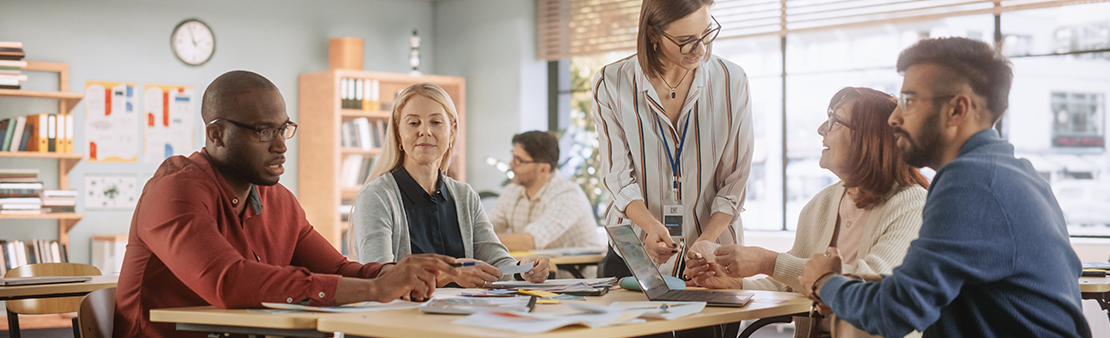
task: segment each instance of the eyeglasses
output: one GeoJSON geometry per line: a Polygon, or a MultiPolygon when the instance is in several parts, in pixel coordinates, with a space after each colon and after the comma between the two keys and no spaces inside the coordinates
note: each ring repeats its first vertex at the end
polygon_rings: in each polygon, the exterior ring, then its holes
{"type": "Polygon", "coordinates": [[[536,163],[540,163],[540,161],[533,161],[535,160],[526,161],[514,155],[511,159],[510,162],[511,165],[524,164],[536,163]]]}
{"type": "Polygon", "coordinates": [[[688,41],[684,43],[680,43],[657,27],[655,27],[658,33],[659,33],[678,46],[681,54],[685,55],[690,53],[701,44],[708,45],[713,42],[718,35],[721,29],[720,25],[715,18],[716,17],[711,17],[716,27],[711,29],[699,39],[688,41]]]}
{"type": "Polygon", "coordinates": [[[266,128],[253,126],[227,119],[216,118],[207,124],[210,125],[218,121],[226,121],[240,128],[252,130],[258,133],[260,142],[271,142],[279,135],[284,139],[289,139],[294,136],[298,126],[296,123],[289,121],[280,126],[266,128]]]}
{"type": "Polygon", "coordinates": [[[913,102],[918,99],[931,99],[935,100],[946,99],[951,98],[957,96],[955,95],[931,96],[923,96],[919,97],[915,94],[911,93],[900,93],[899,97],[897,101],[897,105],[900,110],[904,112],[906,111],[908,106],[913,102]]]}
{"type": "Polygon", "coordinates": [[[853,127],[839,120],[836,115],[834,110],[830,108],[827,112],[828,118],[824,125],[824,132],[831,133],[834,125],[840,125],[850,130],[854,130],[853,127]]]}

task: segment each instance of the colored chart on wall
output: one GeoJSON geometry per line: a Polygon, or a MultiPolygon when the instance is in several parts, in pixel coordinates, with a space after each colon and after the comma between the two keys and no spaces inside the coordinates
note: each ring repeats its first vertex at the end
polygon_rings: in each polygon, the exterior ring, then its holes
{"type": "Polygon", "coordinates": [[[139,137],[137,128],[139,122],[136,107],[137,87],[134,83],[86,81],[85,99],[86,117],[85,135],[88,142],[88,161],[115,162],[137,162],[139,137]]]}
{"type": "Polygon", "coordinates": [[[187,155],[199,148],[194,145],[193,127],[195,94],[192,86],[146,84],[144,88],[143,103],[144,163],[160,163],[165,159],[174,155],[187,155]]]}

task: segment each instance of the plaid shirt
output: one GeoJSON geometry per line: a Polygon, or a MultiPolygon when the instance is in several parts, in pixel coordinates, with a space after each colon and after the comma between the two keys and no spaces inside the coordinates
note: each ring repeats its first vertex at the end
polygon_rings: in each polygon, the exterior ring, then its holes
{"type": "Polygon", "coordinates": [[[598,226],[586,196],[579,186],[557,175],[553,176],[531,199],[527,197],[524,187],[515,183],[507,186],[489,213],[489,219],[497,233],[511,232],[518,233],[524,232],[532,235],[536,249],[548,249],[574,247],[600,247],[601,243],[597,237],[596,227],[598,226]]]}

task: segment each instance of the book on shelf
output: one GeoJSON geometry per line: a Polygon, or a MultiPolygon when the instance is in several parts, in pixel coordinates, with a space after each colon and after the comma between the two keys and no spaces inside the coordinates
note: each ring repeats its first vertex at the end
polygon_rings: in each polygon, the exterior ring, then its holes
{"type": "Polygon", "coordinates": [[[40,263],[64,263],[69,262],[68,257],[68,249],[66,245],[54,240],[30,239],[25,241],[21,240],[0,240],[0,269],[5,271],[24,265],[40,263]]]}
{"type": "Polygon", "coordinates": [[[21,182],[24,183],[37,183],[41,190],[41,183],[38,179],[39,169],[0,169],[0,188],[3,188],[5,183],[21,182]]]}
{"type": "Polygon", "coordinates": [[[0,48],[16,48],[21,49],[24,47],[23,46],[22,42],[18,41],[0,41],[0,48]]]}
{"type": "Polygon", "coordinates": [[[352,120],[357,127],[358,131],[358,144],[361,149],[368,151],[375,147],[372,141],[371,135],[372,135],[369,119],[365,117],[360,117],[352,120]]]}
{"type": "Polygon", "coordinates": [[[2,150],[7,151],[20,151],[21,147],[25,134],[26,120],[26,116],[21,116],[14,118],[16,121],[15,127],[12,134],[12,141],[2,150]]]}
{"type": "Polygon", "coordinates": [[[51,213],[64,213],[75,212],[77,192],[76,190],[42,190],[42,199],[41,206],[44,212],[51,213]]]}

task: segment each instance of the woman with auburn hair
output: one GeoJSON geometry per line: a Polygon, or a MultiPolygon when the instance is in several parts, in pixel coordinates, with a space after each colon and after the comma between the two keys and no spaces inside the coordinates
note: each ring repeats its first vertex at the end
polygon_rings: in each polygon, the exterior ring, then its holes
{"type": "MultiPolygon", "coordinates": [[[[825,252],[830,247],[837,248],[843,260],[844,273],[858,275],[888,274],[902,262],[910,244],[917,236],[922,223],[922,212],[926,197],[927,180],[918,170],[904,162],[887,120],[897,105],[897,101],[893,96],[868,88],[849,87],[836,92],[828,107],[828,120],[820,125],[817,131],[823,138],[820,166],[831,171],[842,180],[823,189],[801,209],[794,245],[788,252],[778,253],[763,248],[737,245],[721,246],[712,255],[693,255],[686,273],[696,285],[707,287],[782,291],[799,290],[798,279],[811,255],[825,252]],[[767,276],[743,278],[761,274],[767,276]]],[[[832,322],[834,337],[865,337],[870,335],[839,319],[832,322]]]]}
{"type": "MultiPolygon", "coordinates": [[[[663,275],[681,276],[687,251],[696,252],[706,245],[724,245],[742,243],[743,232],[741,218],[753,152],[752,105],[745,71],[736,64],[712,54],[712,43],[723,28],[711,14],[712,0],[644,0],[641,6],[636,55],[603,67],[595,77],[593,89],[593,111],[599,139],[602,181],[614,201],[605,211],[605,225],[632,223],[644,247],[663,275]]],[[[631,276],[622,257],[611,248],[602,266],[602,276],[631,276]]]]}
{"type": "Polygon", "coordinates": [[[535,256],[523,258],[521,263],[511,257],[505,246],[501,244],[484,212],[478,195],[469,185],[442,174],[449,166],[458,134],[457,114],[452,99],[441,87],[431,83],[417,83],[402,90],[395,101],[381,154],[370,173],[366,184],[361,188],[354,204],[351,216],[352,245],[360,262],[396,262],[408,254],[434,253],[477,262],[474,266],[459,267],[457,276],[440,276],[437,287],[453,283],[466,288],[489,287],[496,280],[506,278],[497,267],[525,263],[534,265],[532,269],[521,274],[524,279],[533,282],[543,282],[548,276],[549,258],[535,256]]]}

